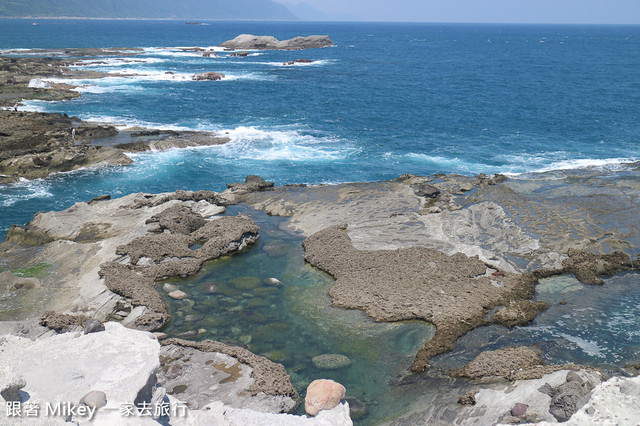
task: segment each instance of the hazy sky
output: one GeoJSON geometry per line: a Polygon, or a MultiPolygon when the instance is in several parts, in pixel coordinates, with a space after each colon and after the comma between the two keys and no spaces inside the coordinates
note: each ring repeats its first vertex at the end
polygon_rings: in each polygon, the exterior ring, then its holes
{"type": "Polygon", "coordinates": [[[454,22],[496,22],[531,23],[585,23],[608,24],[640,24],[640,0],[276,0],[285,4],[304,2],[332,16],[351,15],[367,21],[454,22]]]}

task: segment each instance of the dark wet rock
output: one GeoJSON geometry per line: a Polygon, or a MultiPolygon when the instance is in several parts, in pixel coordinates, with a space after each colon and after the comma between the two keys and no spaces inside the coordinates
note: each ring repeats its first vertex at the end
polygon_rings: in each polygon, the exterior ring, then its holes
{"type": "Polygon", "coordinates": [[[190,191],[178,190],[173,193],[161,196],[156,196],[152,194],[143,194],[137,198],[135,203],[132,208],[136,209],[144,207],[155,207],[174,200],[185,201],[193,201],[198,202],[204,200],[211,204],[224,205],[224,200],[216,193],[212,191],[201,190],[199,191],[190,191]]]}
{"type": "Polygon", "coordinates": [[[478,390],[471,390],[467,392],[464,395],[460,396],[457,402],[461,405],[474,405],[476,404],[476,400],[475,395],[480,391],[478,390]]]}
{"type": "Polygon", "coordinates": [[[100,321],[96,319],[90,319],[85,323],[84,330],[84,334],[94,333],[98,332],[105,331],[105,327],[103,323],[100,321]]]}
{"type": "Polygon", "coordinates": [[[249,54],[249,52],[245,51],[241,51],[239,52],[235,52],[228,55],[231,57],[247,57],[249,54]]]}
{"type": "Polygon", "coordinates": [[[512,416],[517,417],[523,417],[526,415],[527,409],[530,407],[526,404],[520,403],[516,403],[510,412],[512,416]]]}
{"type": "Polygon", "coordinates": [[[458,338],[475,327],[486,324],[487,309],[506,304],[515,299],[527,299],[532,297],[535,281],[529,277],[516,274],[506,274],[502,286],[495,286],[485,274],[487,267],[483,262],[459,253],[449,257],[438,250],[421,247],[393,250],[356,250],[343,227],[333,226],[316,233],[303,242],[306,261],[337,278],[330,292],[333,305],[350,309],[361,309],[378,321],[395,321],[419,319],[433,323],[437,328],[435,336],[419,351],[413,364],[412,371],[419,372],[427,368],[429,357],[452,350],[458,338]]]}
{"type": "Polygon", "coordinates": [[[26,386],[26,380],[21,374],[9,366],[0,366],[0,396],[7,402],[21,402],[20,390],[26,386]]]}
{"type": "Polygon", "coordinates": [[[93,390],[82,397],[79,403],[87,406],[98,409],[104,407],[107,403],[107,398],[105,393],[101,391],[93,390]]]}
{"type": "Polygon", "coordinates": [[[202,227],[207,221],[199,214],[193,211],[190,207],[183,205],[176,205],[168,208],[157,215],[155,215],[146,221],[147,224],[152,223],[158,223],[160,230],[168,230],[173,234],[181,234],[186,235],[191,233],[202,227]]]}
{"type": "Polygon", "coordinates": [[[600,285],[604,283],[601,276],[609,276],[621,271],[632,269],[633,265],[629,256],[621,252],[617,252],[601,255],[578,250],[570,249],[567,254],[569,258],[564,260],[562,264],[565,272],[574,274],[579,281],[586,284],[595,284],[600,285]]]}
{"type": "Polygon", "coordinates": [[[582,386],[574,382],[567,382],[558,389],[556,394],[552,398],[549,411],[559,422],[566,422],[578,409],[578,402],[586,393],[582,386]]]}
{"type": "Polygon", "coordinates": [[[518,301],[512,301],[505,307],[497,309],[491,319],[492,321],[508,327],[521,326],[527,325],[532,322],[539,313],[547,309],[549,305],[544,302],[535,302],[527,300],[522,300],[518,301]]]}
{"type": "Polygon", "coordinates": [[[89,143],[77,144],[78,140],[89,142],[93,139],[118,134],[114,127],[90,124],[59,114],[23,112],[18,113],[0,110],[0,134],[5,136],[0,137],[0,175],[6,176],[1,181],[6,183],[21,178],[33,179],[47,177],[50,173],[68,171],[99,164],[112,164],[125,165],[133,162],[120,150],[112,147],[94,146],[89,143]],[[77,129],[75,139],[71,137],[73,128],[77,129]]]}
{"type": "Polygon", "coordinates": [[[59,314],[53,311],[47,311],[39,318],[39,324],[50,329],[52,329],[58,332],[65,332],[79,328],[83,328],[89,320],[88,316],[80,315],[59,314]]]}
{"type": "Polygon", "coordinates": [[[217,81],[222,79],[226,76],[224,74],[216,72],[207,72],[203,73],[195,74],[192,78],[193,80],[198,81],[209,80],[213,81],[217,81]]]}
{"type": "Polygon", "coordinates": [[[283,65],[287,65],[304,64],[312,63],[314,61],[307,59],[294,59],[296,60],[288,61],[284,62],[283,65]]]}
{"type": "Polygon", "coordinates": [[[364,418],[368,415],[368,409],[366,405],[355,397],[345,397],[344,399],[349,405],[349,413],[352,420],[360,420],[364,418]]]}
{"type": "Polygon", "coordinates": [[[333,46],[333,42],[325,35],[315,35],[303,37],[296,37],[288,40],[278,41],[275,37],[269,36],[256,36],[249,34],[241,34],[235,38],[224,42],[219,45],[221,47],[235,49],[268,50],[297,50],[309,48],[319,48],[333,46]]]}
{"type": "Polygon", "coordinates": [[[231,190],[237,192],[246,192],[261,191],[274,186],[274,182],[267,182],[259,176],[254,175],[250,175],[245,178],[245,183],[230,183],[226,186],[231,190]]]}
{"type": "Polygon", "coordinates": [[[425,183],[421,183],[419,184],[413,185],[414,190],[416,194],[421,197],[428,198],[436,198],[442,192],[438,188],[432,185],[425,183]]]}
{"type": "Polygon", "coordinates": [[[107,194],[105,195],[101,195],[94,198],[89,201],[88,202],[89,205],[92,205],[97,203],[101,201],[106,201],[111,199],[111,195],[107,194]]]}

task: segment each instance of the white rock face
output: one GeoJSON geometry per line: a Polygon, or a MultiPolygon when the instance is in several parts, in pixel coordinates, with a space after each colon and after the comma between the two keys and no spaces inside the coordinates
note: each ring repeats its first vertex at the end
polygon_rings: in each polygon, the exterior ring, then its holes
{"type": "MultiPolygon", "coordinates": [[[[564,424],[575,426],[591,425],[614,426],[637,426],[640,422],[640,377],[626,378],[614,377],[596,387],[593,391],[588,403],[579,410],[564,424]]],[[[544,422],[537,425],[550,425],[551,423],[544,422]]]]}
{"type": "Polygon", "coordinates": [[[33,79],[31,79],[28,85],[29,88],[46,89],[51,89],[52,87],[50,83],[46,82],[41,79],[37,78],[33,79]]]}
{"type": "MultiPolygon", "coordinates": [[[[58,420],[64,421],[64,416],[44,416],[46,404],[68,403],[78,406],[81,398],[91,391],[101,391],[106,394],[107,404],[95,414],[93,425],[124,424],[120,412],[121,404],[133,404],[140,391],[149,388],[154,381],[159,364],[160,345],[151,333],[129,329],[117,323],[105,323],[106,331],[84,335],[80,333],[66,333],[34,341],[10,335],[0,336],[0,365],[8,366],[27,381],[22,389],[28,396],[28,402],[40,402],[40,417],[54,423],[58,420]],[[116,418],[122,421],[113,423],[116,418]]],[[[0,424],[10,424],[18,419],[7,418],[4,407],[0,412],[0,424]]],[[[74,421],[84,424],[88,421],[88,417],[73,417],[74,421]]]]}
{"type": "Polygon", "coordinates": [[[248,409],[237,409],[229,407],[218,401],[211,403],[199,410],[189,411],[185,417],[172,418],[172,425],[177,426],[245,426],[249,425],[256,426],[352,426],[353,423],[349,416],[349,408],[348,403],[340,404],[333,409],[322,411],[316,416],[312,417],[283,414],[275,414],[259,412],[248,409]]]}
{"type": "MultiPolygon", "coordinates": [[[[565,382],[568,371],[562,370],[546,375],[539,379],[517,381],[512,384],[500,386],[493,389],[482,389],[476,395],[476,405],[462,409],[463,413],[459,418],[458,424],[465,425],[494,424],[517,403],[523,403],[528,405],[527,414],[536,416],[540,419],[557,424],[556,420],[549,412],[551,397],[537,390],[547,383],[555,388],[565,382]]],[[[582,370],[577,372],[583,380],[594,384],[600,382],[600,373],[582,370]]]]}

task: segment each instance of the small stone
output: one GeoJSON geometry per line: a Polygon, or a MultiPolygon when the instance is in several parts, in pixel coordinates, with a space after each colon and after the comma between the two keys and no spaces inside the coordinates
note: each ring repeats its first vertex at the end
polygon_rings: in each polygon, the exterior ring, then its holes
{"type": "Polygon", "coordinates": [[[538,387],[538,391],[551,397],[553,397],[554,393],[554,391],[550,384],[549,383],[545,383],[544,385],[539,388],[538,387]]]}
{"type": "Polygon", "coordinates": [[[26,385],[26,381],[23,376],[16,372],[10,367],[0,367],[0,394],[6,402],[21,402],[20,391],[26,385]]]}
{"type": "Polygon", "coordinates": [[[528,408],[527,404],[520,403],[516,403],[512,409],[511,410],[511,415],[515,417],[524,417],[528,408]]]}
{"type": "Polygon", "coordinates": [[[187,294],[180,290],[176,290],[171,292],[167,295],[170,297],[177,300],[182,300],[187,298],[188,296],[187,294]]]}
{"type": "Polygon", "coordinates": [[[94,333],[98,332],[105,331],[105,327],[103,323],[100,321],[96,319],[91,319],[86,322],[84,329],[84,334],[94,333]]]}
{"type": "Polygon", "coordinates": [[[352,364],[349,358],[343,355],[339,354],[322,354],[312,358],[312,361],[315,367],[324,370],[334,370],[348,367],[352,364]]]}
{"type": "Polygon", "coordinates": [[[172,284],[166,283],[163,286],[163,290],[168,293],[170,293],[179,290],[177,286],[176,286],[172,284]]]}
{"type": "Polygon", "coordinates": [[[312,416],[316,416],[320,410],[330,410],[337,406],[340,400],[344,398],[346,391],[344,386],[332,380],[322,379],[315,380],[308,386],[305,401],[305,409],[306,413],[312,416]]]}
{"type": "Polygon", "coordinates": [[[207,332],[207,330],[203,328],[199,328],[201,329],[198,329],[198,334],[203,334],[207,332]]]}
{"type": "Polygon", "coordinates": [[[158,340],[163,340],[167,338],[168,338],[168,334],[161,332],[155,332],[153,333],[158,340]]]}
{"type": "Polygon", "coordinates": [[[217,294],[218,292],[219,283],[215,282],[209,282],[205,284],[204,292],[202,293],[209,295],[213,294],[217,294]]]}
{"type": "Polygon", "coordinates": [[[263,281],[265,284],[274,286],[279,287],[283,285],[283,283],[279,280],[276,278],[270,277],[272,278],[267,278],[264,280],[263,281]]]}
{"type": "Polygon", "coordinates": [[[580,375],[574,371],[569,371],[567,374],[566,378],[566,382],[576,382],[580,384],[582,384],[584,381],[580,375]]]}
{"type": "Polygon", "coordinates": [[[195,330],[191,330],[187,331],[176,334],[177,337],[193,337],[197,335],[199,333],[195,330]]]}
{"type": "Polygon", "coordinates": [[[479,390],[470,390],[459,398],[457,402],[462,405],[474,405],[476,404],[476,400],[475,396],[478,391],[479,390]]]}
{"type": "Polygon", "coordinates": [[[366,405],[356,398],[352,397],[346,397],[345,399],[349,406],[349,411],[351,419],[356,420],[360,420],[368,415],[368,409],[366,405]]]}
{"type": "Polygon", "coordinates": [[[96,391],[94,390],[89,392],[80,400],[80,404],[86,405],[86,406],[98,409],[103,407],[107,404],[107,400],[105,392],[100,391],[96,391]]]}

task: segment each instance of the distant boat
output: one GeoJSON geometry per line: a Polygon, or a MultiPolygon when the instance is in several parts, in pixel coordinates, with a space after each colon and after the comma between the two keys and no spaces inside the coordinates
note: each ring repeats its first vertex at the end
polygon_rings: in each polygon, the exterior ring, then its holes
{"type": "Polygon", "coordinates": [[[206,25],[205,23],[197,21],[186,21],[185,24],[190,25],[206,25]]]}
{"type": "Polygon", "coordinates": [[[39,25],[39,23],[35,22],[33,22],[32,25],[35,26],[39,25]]]}

